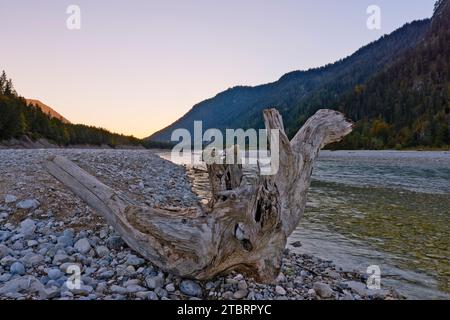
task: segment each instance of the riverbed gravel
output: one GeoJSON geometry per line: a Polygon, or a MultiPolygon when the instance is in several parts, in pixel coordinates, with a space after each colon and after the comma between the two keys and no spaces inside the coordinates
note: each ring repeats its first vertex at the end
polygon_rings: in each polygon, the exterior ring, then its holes
{"type": "Polygon", "coordinates": [[[274,284],[261,284],[240,274],[234,273],[204,282],[185,279],[163,272],[131,250],[106,222],[83,202],[47,173],[43,166],[44,161],[50,156],[55,154],[65,156],[109,186],[123,192],[132,199],[150,206],[193,206],[201,199],[192,191],[191,181],[185,169],[161,158],[151,151],[143,150],[82,150],[78,149],[14,150],[0,150],[0,299],[114,300],[159,300],[200,299],[223,300],[270,300],[275,299],[308,300],[327,299],[350,300],[383,299],[400,299],[400,295],[391,289],[369,290],[366,285],[367,277],[354,271],[343,270],[330,261],[322,260],[310,255],[295,254],[286,249],[280,274],[274,284]],[[80,271],[79,285],[75,286],[74,276],[80,271]]]}

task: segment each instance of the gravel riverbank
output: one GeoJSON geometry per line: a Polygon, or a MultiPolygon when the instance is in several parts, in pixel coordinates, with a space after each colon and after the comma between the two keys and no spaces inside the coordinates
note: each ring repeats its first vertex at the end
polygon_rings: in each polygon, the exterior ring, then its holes
{"type": "Polygon", "coordinates": [[[330,261],[324,261],[309,255],[297,255],[286,250],[281,273],[276,283],[269,285],[260,284],[239,274],[232,274],[205,282],[198,282],[177,277],[157,269],[126,246],[118,235],[106,225],[103,219],[46,172],[42,165],[46,158],[53,154],[64,155],[108,185],[123,192],[137,201],[152,206],[191,206],[199,200],[191,189],[191,182],[184,168],[162,159],[150,151],[134,150],[94,150],[52,149],[48,150],[0,150],[0,299],[135,299],[146,300],[169,299],[248,299],[252,300],[271,299],[337,299],[348,300],[371,299],[395,299],[400,298],[396,292],[388,289],[368,290],[365,285],[366,277],[355,272],[344,271],[330,261]],[[75,264],[81,270],[81,288],[69,289],[67,282],[71,269],[75,264]]]}

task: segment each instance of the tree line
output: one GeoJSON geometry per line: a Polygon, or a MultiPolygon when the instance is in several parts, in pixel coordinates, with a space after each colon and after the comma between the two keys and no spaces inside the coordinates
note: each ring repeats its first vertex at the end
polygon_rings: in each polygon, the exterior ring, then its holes
{"type": "Polygon", "coordinates": [[[141,140],[132,136],[128,136],[112,133],[107,130],[100,128],[78,124],[72,124],[66,123],[45,113],[37,106],[27,104],[26,100],[18,95],[14,88],[12,80],[7,77],[5,70],[0,77],[0,141],[14,138],[19,139],[26,136],[34,141],[40,139],[46,139],[50,142],[61,146],[82,145],[90,145],[97,146],[106,145],[112,147],[116,147],[121,145],[132,146],[143,146],[147,148],[164,148],[168,147],[166,144],[141,140]]]}

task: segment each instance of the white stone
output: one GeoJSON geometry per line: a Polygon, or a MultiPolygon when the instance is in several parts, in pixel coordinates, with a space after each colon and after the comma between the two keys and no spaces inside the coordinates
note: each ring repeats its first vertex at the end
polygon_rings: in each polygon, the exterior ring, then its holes
{"type": "Polygon", "coordinates": [[[286,295],[286,290],[282,287],[278,285],[275,288],[276,293],[279,295],[286,295]]]}

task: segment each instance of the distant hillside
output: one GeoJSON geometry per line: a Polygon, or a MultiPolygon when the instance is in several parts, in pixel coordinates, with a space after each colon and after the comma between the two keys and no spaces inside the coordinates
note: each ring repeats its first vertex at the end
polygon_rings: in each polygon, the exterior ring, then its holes
{"type": "Polygon", "coordinates": [[[275,106],[280,110],[284,117],[288,134],[292,135],[312,112],[322,107],[326,107],[344,94],[354,89],[354,87],[365,82],[389,65],[401,54],[414,47],[422,40],[430,26],[430,19],[407,24],[396,31],[362,48],[349,57],[327,66],[306,71],[296,71],[286,74],[276,82],[255,87],[236,87],[225,91],[212,98],[195,105],[186,115],[168,127],[152,135],[149,139],[155,141],[169,141],[173,130],[179,128],[185,128],[193,132],[193,121],[202,119],[204,130],[211,128],[261,128],[263,124],[261,111],[266,108],[275,106]]]}
{"type": "Polygon", "coordinates": [[[58,113],[49,107],[37,100],[25,99],[18,95],[13,86],[12,80],[7,78],[6,74],[4,70],[0,77],[0,147],[41,148],[53,147],[56,145],[64,147],[78,146],[87,147],[103,147],[108,146],[113,148],[117,147],[160,148],[158,149],[171,148],[170,144],[142,140],[134,137],[117,134],[101,128],[79,124],[72,124],[58,113]]]}
{"type": "Polygon", "coordinates": [[[53,109],[47,105],[38,100],[32,99],[25,99],[27,104],[30,105],[40,108],[44,113],[52,117],[52,118],[56,118],[58,119],[64,123],[70,124],[71,122],[64,117],[53,109]]]}
{"type": "Polygon", "coordinates": [[[0,77],[0,142],[5,141],[7,146],[11,141],[25,141],[31,146],[33,141],[37,142],[46,140],[48,144],[54,144],[62,146],[81,145],[99,146],[106,145],[113,147],[122,145],[133,146],[142,146],[142,141],[136,138],[112,133],[104,129],[82,125],[75,125],[70,123],[53,110],[41,107],[46,106],[42,104],[36,106],[18,95],[13,86],[12,80],[7,78],[6,74],[4,71],[0,77]]]}

